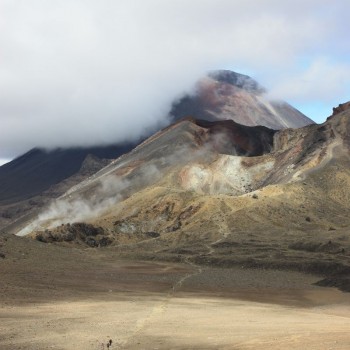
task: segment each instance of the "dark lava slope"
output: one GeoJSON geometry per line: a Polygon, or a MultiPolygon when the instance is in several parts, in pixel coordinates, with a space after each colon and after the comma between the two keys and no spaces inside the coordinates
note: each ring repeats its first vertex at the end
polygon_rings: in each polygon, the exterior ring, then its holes
{"type": "Polygon", "coordinates": [[[232,120],[218,121],[193,120],[194,123],[202,128],[207,129],[209,133],[209,139],[208,141],[218,153],[225,154],[243,156],[258,156],[270,152],[273,146],[273,137],[276,131],[263,126],[250,127],[236,123],[232,120]]]}
{"type": "MultiPolygon", "coordinates": [[[[63,148],[50,151],[46,151],[42,149],[33,149],[12,161],[0,167],[0,204],[9,204],[27,199],[35,196],[47,190],[52,186],[77,173],[81,168],[85,159],[89,154],[99,159],[113,159],[131,150],[136,144],[127,144],[125,145],[113,145],[104,147],[82,148],[63,148]]],[[[101,161],[101,166],[91,170],[96,171],[107,164],[101,161]]]]}

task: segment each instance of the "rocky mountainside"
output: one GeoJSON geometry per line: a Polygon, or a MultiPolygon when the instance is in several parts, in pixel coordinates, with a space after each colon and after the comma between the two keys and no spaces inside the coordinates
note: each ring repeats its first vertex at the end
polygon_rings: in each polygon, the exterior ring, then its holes
{"type": "Polygon", "coordinates": [[[108,200],[107,207],[118,204],[130,196],[151,186],[164,184],[165,188],[202,195],[227,195],[231,197],[253,192],[271,185],[283,185],[300,181],[306,177],[309,172],[313,172],[333,159],[335,150],[339,153],[346,154],[346,146],[348,122],[344,112],[331,118],[323,125],[312,125],[297,129],[288,129],[277,131],[260,126],[250,127],[239,124],[231,120],[212,122],[190,118],[184,119],[162,130],[146,140],[130,152],[113,161],[92,176],[69,189],[60,199],[73,207],[77,201],[87,201],[90,208],[101,206],[104,201],[108,200]],[[113,204],[108,201],[113,198],[113,204]]]}
{"type": "Polygon", "coordinates": [[[282,101],[273,101],[268,98],[267,91],[254,80],[248,76],[233,72],[224,70],[222,71],[214,71],[197,83],[196,93],[185,96],[173,104],[171,114],[175,120],[190,115],[195,117],[212,121],[219,120],[233,120],[238,123],[245,125],[252,126],[262,125],[273,129],[294,128],[302,127],[313,123],[314,122],[287,103],[282,101]]]}
{"type": "Polygon", "coordinates": [[[211,122],[189,118],[178,122],[151,137],[127,154],[113,161],[90,178],[73,187],[38,216],[29,217],[14,224],[9,230],[24,235],[28,235],[44,242],[63,242],[94,247],[109,246],[123,254],[150,259],[162,259],[225,266],[237,265],[294,269],[321,274],[327,277],[322,283],[335,285],[349,290],[350,253],[349,220],[350,198],[350,110],[346,109],[329,118],[324,124],[277,131],[263,127],[246,127],[231,121],[211,122]]]}

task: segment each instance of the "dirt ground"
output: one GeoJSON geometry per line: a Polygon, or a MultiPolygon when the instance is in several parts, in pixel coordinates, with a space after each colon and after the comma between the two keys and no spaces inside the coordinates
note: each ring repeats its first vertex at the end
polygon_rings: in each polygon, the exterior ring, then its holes
{"type": "Polygon", "coordinates": [[[112,340],[111,349],[276,349],[350,349],[350,294],[333,289],[314,286],[319,277],[293,272],[236,268],[210,268],[187,264],[120,260],[116,252],[110,249],[75,249],[9,236],[2,243],[1,251],[5,256],[0,262],[0,350],[21,349],[67,349],[90,350],[107,349],[107,341],[112,340]]]}

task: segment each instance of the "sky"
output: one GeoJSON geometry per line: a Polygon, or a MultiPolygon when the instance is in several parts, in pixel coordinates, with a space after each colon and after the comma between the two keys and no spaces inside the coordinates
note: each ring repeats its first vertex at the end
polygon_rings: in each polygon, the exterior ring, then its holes
{"type": "Polygon", "coordinates": [[[134,140],[165,124],[166,116],[172,101],[193,88],[195,82],[209,71],[217,69],[228,69],[250,75],[269,90],[272,97],[285,100],[318,123],[323,122],[332,112],[333,107],[350,99],[350,53],[349,26],[350,0],[295,0],[291,1],[269,0],[93,0],[0,0],[0,164],[21,154],[36,146],[43,147],[78,146],[134,140]]]}

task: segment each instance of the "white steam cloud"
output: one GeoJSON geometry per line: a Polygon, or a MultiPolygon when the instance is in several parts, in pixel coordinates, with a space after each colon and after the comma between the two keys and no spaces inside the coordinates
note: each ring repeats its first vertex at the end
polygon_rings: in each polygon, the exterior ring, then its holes
{"type": "MultiPolygon", "coordinates": [[[[87,193],[81,194],[70,195],[71,191],[64,196],[52,202],[47,210],[38,215],[36,220],[16,234],[20,236],[26,235],[33,231],[56,227],[62,224],[68,223],[83,222],[97,217],[122,200],[133,191],[141,187],[154,183],[161,177],[161,173],[155,165],[151,164],[141,168],[140,172],[131,180],[114,175],[105,176],[98,180],[98,186],[93,191],[91,195],[87,193]]],[[[89,180],[84,183],[89,185],[89,180]]]]}
{"type": "Polygon", "coordinates": [[[35,146],[48,147],[108,143],[134,139],[160,125],[164,125],[169,107],[174,98],[191,88],[195,81],[209,70],[225,68],[251,74],[263,84],[285,99],[317,101],[326,95],[331,107],[346,99],[350,91],[348,77],[350,68],[346,63],[350,53],[350,42],[348,38],[348,17],[350,2],[340,0],[297,0],[290,2],[271,0],[193,0],[189,1],[135,0],[77,0],[73,1],[63,0],[42,1],[0,0],[0,50],[1,54],[0,77],[0,158],[10,158],[35,146]],[[323,59],[327,61],[327,68],[323,73],[317,63],[323,59]],[[288,84],[291,71],[294,79],[288,84]]]}
{"type": "Polygon", "coordinates": [[[79,222],[84,221],[90,218],[96,217],[113,205],[119,202],[123,198],[121,192],[129,187],[130,185],[129,181],[124,180],[120,178],[110,176],[101,183],[97,190],[91,198],[85,199],[79,197],[72,200],[68,198],[56,200],[50,206],[48,210],[38,216],[39,222],[44,222],[49,223],[49,227],[55,227],[62,223],[79,222]]]}

